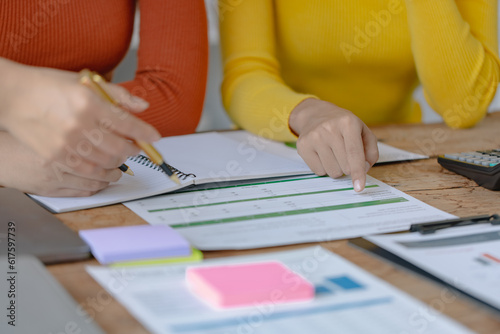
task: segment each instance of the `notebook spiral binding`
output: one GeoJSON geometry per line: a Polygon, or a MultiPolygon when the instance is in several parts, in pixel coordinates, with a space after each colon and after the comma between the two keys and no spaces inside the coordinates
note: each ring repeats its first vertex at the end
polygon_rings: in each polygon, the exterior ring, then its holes
{"type": "MultiPolygon", "coordinates": [[[[164,173],[164,171],[157,165],[151,161],[148,157],[141,154],[139,154],[139,155],[131,157],[128,159],[134,162],[135,162],[153,169],[160,172],[164,173]]],[[[192,173],[185,173],[172,166],[168,164],[166,165],[171,169],[174,174],[176,174],[179,179],[184,180],[188,178],[189,177],[196,177],[196,175],[192,173]]]]}

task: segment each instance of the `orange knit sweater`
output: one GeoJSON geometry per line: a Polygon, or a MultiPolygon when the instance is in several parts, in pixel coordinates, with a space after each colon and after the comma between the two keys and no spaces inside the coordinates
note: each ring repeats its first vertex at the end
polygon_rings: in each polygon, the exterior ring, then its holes
{"type": "MultiPolygon", "coordinates": [[[[24,64],[73,71],[89,68],[111,78],[113,70],[126,54],[131,40],[136,4],[135,0],[87,0],[83,1],[67,0],[1,0],[0,5],[0,56],[24,64]]],[[[208,51],[206,18],[203,0],[178,1],[174,0],[140,0],[140,41],[137,70],[134,80],[120,83],[132,93],[150,102],[150,108],[138,116],[156,127],[163,136],[184,134],[195,131],[202,110],[206,80],[208,51]]]]}

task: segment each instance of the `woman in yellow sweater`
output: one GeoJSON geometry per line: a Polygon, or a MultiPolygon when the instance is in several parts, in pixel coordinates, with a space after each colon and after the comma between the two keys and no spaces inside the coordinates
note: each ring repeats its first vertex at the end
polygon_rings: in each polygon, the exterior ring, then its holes
{"type": "Polygon", "coordinates": [[[254,133],[280,141],[297,141],[298,152],[313,171],[319,175],[340,176],[344,174],[352,176],[355,191],[364,189],[367,171],[378,159],[376,138],[366,125],[417,122],[421,120],[420,108],[412,99],[412,92],[418,84],[422,84],[427,101],[444,119],[447,124],[454,128],[471,127],[482,119],[495,93],[500,71],[497,41],[497,0],[219,0],[221,36],[224,63],[223,102],[232,120],[238,125],[254,133]]]}

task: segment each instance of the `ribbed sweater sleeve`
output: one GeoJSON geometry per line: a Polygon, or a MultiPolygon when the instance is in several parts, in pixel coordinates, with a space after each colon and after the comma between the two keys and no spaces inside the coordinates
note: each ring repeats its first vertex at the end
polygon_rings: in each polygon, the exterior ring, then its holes
{"type": "Polygon", "coordinates": [[[284,82],[280,75],[280,66],[276,56],[274,25],[273,1],[265,0],[237,1],[235,5],[228,8],[228,1],[219,1],[221,41],[223,59],[224,77],[222,88],[223,103],[231,119],[239,126],[249,131],[274,140],[287,141],[295,140],[296,136],[291,132],[288,126],[288,119],[293,108],[303,100],[311,96],[293,91],[284,82]]]}
{"type": "Polygon", "coordinates": [[[133,94],[145,99],[150,103],[150,108],[138,116],[156,127],[163,136],[179,135],[194,132],[200,118],[204,100],[208,60],[208,48],[207,25],[203,0],[139,0],[141,20],[140,27],[140,43],[138,53],[138,66],[134,80],[120,84],[133,94]]]}
{"type": "Polygon", "coordinates": [[[408,19],[412,43],[412,48],[419,77],[424,89],[424,93],[429,103],[444,119],[449,126],[457,128],[469,127],[474,125],[483,118],[494,95],[499,80],[500,64],[498,57],[497,26],[497,0],[406,0],[408,19]]]}

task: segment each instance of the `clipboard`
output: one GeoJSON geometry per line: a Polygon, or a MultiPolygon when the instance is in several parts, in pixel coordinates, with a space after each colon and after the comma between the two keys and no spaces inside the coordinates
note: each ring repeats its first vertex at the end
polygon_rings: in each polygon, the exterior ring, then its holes
{"type": "MultiPolygon", "coordinates": [[[[498,314],[500,313],[499,303],[494,305],[483,298],[484,297],[472,291],[466,286],[458,286],[452,283],[444,276],[426,269],[416,262],[401,256],[390,250],[382,247],[371,241],[366,239],[370,237],[358,238],[349,240],[349,244],[377,257],[390,262],[408,271],[412,272],[441,285],[477,303],[498,314]]],[[[500,226],[500,216],[496,214],[492,215],[487,215],[477,216],[412,225],[409,232],[400,232],[383,236],[391,239],[391,235],[396,238],[401,238],[415,233],[422,236],[422,239],[436,234],[436,232],[459,227],[476,226],[484,224],[483,228],[487,230],[487,226],[495,227],[500,226]]],[[[419,247],[428,247],[430,252],[441,247],[453,247],[458,246],[453,244],[441,246],[427,241],[425,244],[420,243],[419,247]]],[[[471,240],[476,243],[487,242],[494,242],[500,244],[500,231],[496,239],[484,239],[483,235],[481,239],[471,240]]],[[[457,239],[459,237],[445,236],[441,239],[439,239],[435,236],[433,240],[447,240],[457,239]]],[[[494,270],[497,270],[500,274],[500,262],[496,263],[492,260],[493,265],[497,265],[494,270]]],[[[474,237],[477,234],[471,234],[470,237],[474,237]]],[[[373,239],[378,237],[371,237],[373,239]]],[[[498,260],[500,259],[492,258],[498,260]]]]}

